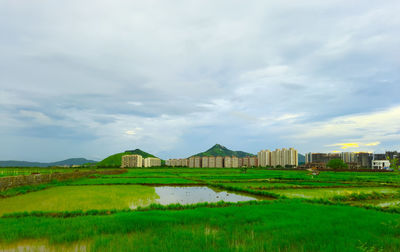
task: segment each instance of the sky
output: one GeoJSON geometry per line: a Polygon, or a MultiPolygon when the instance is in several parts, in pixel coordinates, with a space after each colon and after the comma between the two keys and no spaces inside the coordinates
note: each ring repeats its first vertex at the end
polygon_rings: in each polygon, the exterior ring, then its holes
{"type": "Polygon", "coordinates": [[[111,154],[138,148],[164,159],[186,157],[206,150],[218,142],[230,149],[256,153],[260,150],[293,147],[301,153],[314,152],[368,151],[379,153],[388,150],[400,150],[400,14],[400,1],[304,0],[297,1],[285,0],[253,1],[225,0],[215,1],[201,0],[139,1],[107,0],[86,1],[22,0],[16,1],[0,0],[0,160],[54,161],[75,157],[101,160],[111,154]]]}

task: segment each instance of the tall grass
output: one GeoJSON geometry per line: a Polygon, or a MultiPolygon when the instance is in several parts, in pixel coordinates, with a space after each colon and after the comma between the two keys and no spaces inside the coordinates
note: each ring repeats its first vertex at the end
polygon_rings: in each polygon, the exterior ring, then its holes
{"type": "Polygon", "coordinates": [[[387,251],[400,251],[399,228],[400,219],[398,215],[339,205],[330,205],[310,204],[295,200],[282,200],[264,204],[233,206],[218,208],[198,208],[179,211],[167,211],[123,212],[105,216],[84,216],[73,218],[51,218],[31,217],[0,219],[0,243],[9,243],[24,239],[47,239],[53,244],[61,244],[87,241],[91,251],[212,251],[220,250],[230,251],[234,250],[259,251],[360,251],[361,247],[368,249],[372,248],[387,251]]]}

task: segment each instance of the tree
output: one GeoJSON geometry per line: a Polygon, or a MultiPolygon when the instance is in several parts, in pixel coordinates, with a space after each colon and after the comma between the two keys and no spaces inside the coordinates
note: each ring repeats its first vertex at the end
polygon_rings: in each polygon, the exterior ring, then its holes
{"type": "Polygon", "coordinates": [[[344,169],[348,168],[348,165],[347,164],[342,161],[344,160],[338,159],[333,159],[329,161],[326,166],[335,170],[344,169]]]}
{"type": "Polygon", "coordinates": [[[399,159],[397,158],[390,159],[390,158],[391,157],[387,156],[387,160],[389,160],[390,164],[390,168],[392,168],[394,170],[399,170],[399,159]]]}

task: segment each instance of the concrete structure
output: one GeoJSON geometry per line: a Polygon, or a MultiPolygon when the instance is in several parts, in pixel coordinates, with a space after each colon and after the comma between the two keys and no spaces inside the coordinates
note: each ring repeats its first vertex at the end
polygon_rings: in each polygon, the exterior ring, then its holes
{"type": "Polygon", "coordinates": [[[143,160],[143,167],[160,167],[161,165],[161,160],[159,158],[149,157],[144,159],[143,160]]]}
{"type": "Polygon", "coordinates": [[[372,161],[374,156],[370,153],[363,152],[355,153],[348,152],[344,152],[342,153],[307,153],[306,156],[306,164],[309,163],[323,163],[327,164],[330,160],[335,159],[340,159],[351,166],[353,169],[358,168],[371,168],[372,161]]]}
{"type": "Polygon", "coordinates": [[[209,157],[208,156],[204,156],[203,158],[202,156],[202,163],[201,167],[204,168],[208,168],[209,166],[209,157]]]}
{"type": "Polygon", "coordinates": [[[267,167],[271,166],[275,167],[279,166],[286,167],[286,166],[297,167],[298,165],[298,152],[296,149],[292,148],[286,149],[287,148],[284,148],[280,149],[276,149],[275,151],[263,150],[259,151],[257,155],[257,159],[254,161],[250,161],[249,159],[249,165],[252,166],[255,162],[256,166],[263,167],[267,167]]]}
{"type": "Polygon", "coordinates": [[[138,167],[142,167],[143,163],[143,159],[141,155],[126,155],[122,156],[121,164],[121,168],[127,168],[138,167]]]}
{"type": "Polygon", "coordinates": [[[387,160],[387,158],[386,154],[373,154],[373,160],[387,160]]]}
{"type": "Polygon", "coordinates": [[[166,166],[179,167],[187,167],[188,165],[188,159],[168,159],[170,160],[166,160],[166,166]]]}
{"type": "Polygon", "coordinates": [[[268,150],[262,150],[257,153],[258,160],[258,166],[261,167],[266,167],[271,166],[271,152],[268,150]]]}
{"type": "Polygon", "coordinates": [[[249,161],[249,157],[245,157],[241,159],[243,160],[242,163],[242,167],[250,167],[249,161]]]}
{"type": "Polygon", "coordinates": [[[195,156],[194,159],[194,167],[197,168],[201,168],[201,157],[197,156],[195,156]]]}
{"type": "Polygon", "coordinates": [[[372,166],[373,154],[365,152],[358,152],[360,153],[356,153],[356,161],[361,168],[371,168],[372,166]]]}
{"type": "Polygon", "coordinates": [[[307,153],[306,156],[306,163],[328,163],[330,160],[335,159],[342,159],[341,156],[341,154],[337,153],[307,153]]]}
{"type": "Polygon", "coordinates": [[[194,157],[190,157],[188,163],[188,167],[195,167],[195,158],[194,157]]]}
{"type": "Polygon", "coordinates": [[[219,156],[215,157],[215,168],[223,168],[223,158],[222,156],[219,156]]]}
{"type": "Polygon", "coordinates": [[[238,167],[240,167],[238,168],[243,167],[243,158],[238,158],[238,167]]]}
{"type": "Polygon", "coordinates": [[[352,163],[356,162],[356,153],[352,152],[342,152],[341,155],[340,154],[342,160],[346,163],[352,163]]]}
{"type": "Polygon", "coordinates": [[[238,168],[239,166],[239,158],[235,156],[232,156],[231,162],[232,166],[230,167],[234,168],[238,168]]]}
{"type": "Polygon", "coordinates": [[[215,168],[216,166],[216,161],[215,157],[211,156],[209,158],[209,167],[211,168],[215,168]]]}
{"type": "Polygon", "coordinates": [[[150,164],[150,160],[145,158],[146,159],[142,159],[142,167],[151,167],[150,164]]]}
{"type": "Polygon", "coordinates": [[[372,163],[372,168],[375,169],[390,169],[390,162],[387,160],[373,160],[372,163]]]}
{"type": "Polygon", "coordinates": [[[224,167],[227,168],[232,168],[232,157],[228,156],[225,156],[224,159],[224,167]]]}
{"type": "Polygon", "coordinates": [[[258,165],[257,157],[249,157],[248,160],[249,160],[248,163],[249,167],[257,167],[258,165]]]}

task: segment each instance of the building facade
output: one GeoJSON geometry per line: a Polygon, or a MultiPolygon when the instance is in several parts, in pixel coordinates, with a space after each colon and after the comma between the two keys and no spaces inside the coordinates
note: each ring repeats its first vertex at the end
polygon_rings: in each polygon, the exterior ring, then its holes
{"type": "Polygon", "coordinates": [[[129,168],[138,167],[142,167],[143,163],[143,159],[141,155],[126,155],[122,156],[121,164],[121,168],[129,168]]]}
{"type": "Polygon", "coordinates": [[[232,168],[232,157],[228,156],[225,156],[224,159],[224,167],[227,168],[232,168]]]}
{"type": "MultiPolygon", "coordinates": [[[[263,150],[259,151],[257,155],[256,166],[263,167],[271,167],[269,166],[275,167],[279,166],[286,167],[286,166],[297,167],[298,165],[298,152],[296,149],[292,148],[286,149],[287,148],[283,148],[281,149],[276,149],[275,151],[263,150]]],[[[253,163],[249,164],[252,165],[253,163]]]]}

